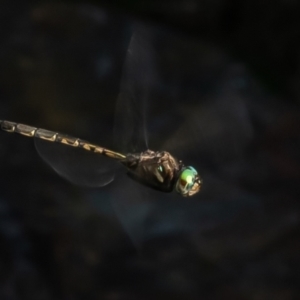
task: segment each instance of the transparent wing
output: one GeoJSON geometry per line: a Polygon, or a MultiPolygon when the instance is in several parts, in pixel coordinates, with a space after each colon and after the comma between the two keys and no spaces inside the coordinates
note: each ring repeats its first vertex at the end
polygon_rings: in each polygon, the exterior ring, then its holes
{"type": "MultiPolygon", "coordinates": [[[[114,134],[114,139],[118,150],[126,153],[131,152],[139,152],[149,149],[148,144],[148,127],[152,131],[157,124],[157,119],[152,119],[151,112],[157,109],[167,109],[162,101],[160,107],[155,106],[156,96],[160,86],[160,79],[157,68],[159,56],[156,47],[157,38],[159,30],[154,26],[147,24],[135,23],[133,27],[134,31],[130,41],[123,69],[121,88],[116,107],[114,134]]],[[[153,201],[149,202],[145,201],[151,190],[133,181],[126,180],[122,180],[123,185],[117,193],[112,202],[117,217],[135,246],[140,250],[141,242],[139,238],[144,233],[144,227],[140,222],[146,218],[154,205],[153,201]],[[127,197],[119,196],[124,193],[131,196],[127,197]],[[139,224],[137,227],[132,224],[139,224]],[[143,192],[144,196],[140,197],[143,192]]]]}
{"type": "MultiPolygon", "coordinates": [[[[127,107],[138,107],[133,112],[137,115],[138,109],[143,112],[139,114],[140,118],[136,117],[139,123],[139,127],[144,129],[146,124],[141,122],[144,112],[141,107],[147,102],[147,125],[151,149],[169,151],[187,164],[197,162],[202,165],[207,163],[216,164],[225,161],[236,159],[251,140],[253,130],[247,106],[247,98],[253,92],[254,88],[249,88],[249,75],[243,65],[234,62],[221,51],[208,43],[173,32],[169,29],[147,26],[140,24],[132,37],[127,56],[123,81],[134,87],[125,93],[123,104],[127,103],[127,107]],[[137,84],[143,80],[142,84],[137,84]]],[[[136,136],[142,136],[141,132],[136,136]]]]}
{"type": "Polygon", "coordinates": [[[104,156],[78,148],[72,147],[57,143],[49,142],[39,139],[35,139],[35,146],[39,154],[47,164],[51,166],[58,174],[70,182],[80,186],[93,187],[99,187],[107,185],[114,180],[114,175],[116,171],[120,166],[118,163],[104,156]]]}
{"type": "Polygon", "coordinates": [[[154,85],[157,80],[154,59],[154,54],[151,35],[152,31],[148,30],[148,28],[139,24],[135,29],[135,31],[131,38],[124,65],[123,70],[120,92],[117,103],[115,117],[114,138],[116,146],[120,150],[124,152],[140,152],[148,149],[148,141],[146,125],[146,117],[147,103],[150,97],[154,85]]]}
{"type": "MultiPolygon", "coordinates": [[[[236,192],[230,182],[235,174],[236,165],[242,161],[242,156],[252,139],[252,127],[250,118],[247,111],[247,102],[250,94],[246,87],[246,74],[238,64],[234,64],[224,53],[208,43],[172,32],[165,28],[148,30],[136,31],[131,42],[144,41],[145,45],[151,45],[150,49],[154,52],[146,56],[150,59],[150,72],[157,70],[159,77],[154,73],[150,75],[152,89],[145,92],[149,99],[147,109],[147,126],[149,130],[151,149],[168,151],[188,165],[192,165],[198,170],[204,181],[204,191],[196,197],[204,198],[209,194],[216,198],[236,192]],[[220,165],[225,166],[219,178],[215,179],[212,174],[220,165]]],[[[177,195],[173,194],[168,195],[149,190],[144,187],[126,190],[129,183],[125,183],[121,189],[127,196],[122,198],[122,202],[115,206],[120,220],[135,244],[140,244],[139,237],[143,236],[146,232],[138,232],[143,228],[142,224],[136,225],[139,220],[140,215],[154,221],[156,217],[152,210],[153,199],[164,199],[168,197],[176,199],[177,195]],[[141,203],[133,203],[136,199],[140,199],[141,203]],[[151,199],[151,205],[143,205],[151,199]]],[[[134,47],[130,43],[131,55],[142,56],[139,52],[148,47],[134,47]]],[[[127,103],[136,99],[127,97],[127,103]]],[[[144,66],[148,63],[142,62],[144,66]]]]}

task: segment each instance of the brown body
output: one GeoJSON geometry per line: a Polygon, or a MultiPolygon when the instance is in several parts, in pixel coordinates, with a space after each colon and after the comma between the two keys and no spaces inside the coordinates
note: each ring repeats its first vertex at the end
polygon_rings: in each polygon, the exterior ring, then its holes
{"type": "Polygon", "coordinates": [[[7,132],[16,133],[29,137],[41,139],[51,142],[54,142],[74,147],[79,148],[109,157],[119,161],[127,168],[130,177],[143,184],[164,192],[170,192],[174,189],[174,184],[178,177],[178,173],[183,167],[182,163],[177,160],[169,153],[165,151],[159,152],[155,152],[151,150],[147,150],[141,153],[129,154],[125,155],[88,142],[81,139],[72,137],[67,135],[56,132],[30,126],[23,124],[7,121],[0,121],[1,129],[7,132]]]}
{"type": "Polygon", "coordinates": [[[134,179],[146,185],[158,190],[166,192],[172,192],[175,182],[178,176],[178,172],[182,169],[183,165],[169,153],[165,151],[159,152],[155,152],[151,150],[146,151],[138,154],[129,154],[126,156],[126,160],[122,162],[129,170],[128,175],[134,179]]]}

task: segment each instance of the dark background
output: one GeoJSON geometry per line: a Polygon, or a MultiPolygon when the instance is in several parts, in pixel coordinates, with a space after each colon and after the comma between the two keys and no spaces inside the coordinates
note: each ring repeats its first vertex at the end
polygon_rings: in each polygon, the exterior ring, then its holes
{"type": "Polygon", "coordinates": [[[131,180],[120,170],[114,182],[102,188],[89,189],[72,185],[57,175],[39,156],[31,139],[2,132],[0,136],[0,299],[203,299],[297,299],[300,262],[299,255],[300,129],[299,96],[300,11],[298,1],[160,1],[97,1],[92,2],[2,1],[0,7],[0,118],[67,133],[115,149],[113,134],[116,101],[119,93],[123,66],[132,31],[137,30],[145,46],[140,49],[132,49],[138,64],[131,66],[140,91],[136,97],[138,105],[145,103],[150,149],[168,151],[197,169],[203,178],[203,191],[191,199],[181,198],[176,193],[166,194],[151,190],[131,180]]]}

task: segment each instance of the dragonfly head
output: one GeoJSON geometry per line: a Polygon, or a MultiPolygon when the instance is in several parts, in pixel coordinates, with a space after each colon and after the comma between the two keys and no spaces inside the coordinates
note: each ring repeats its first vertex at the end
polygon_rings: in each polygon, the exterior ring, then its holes
{"type": "Polygon", "coordinates": [[[202,181],[198,173],[193,167],[189,166],[185,167],[183,167],[179,174],[175,187],[176,191],[181,195],[185,197],[188,197],[193,195],[199,192],[201,188],[202,182],[202,181]]]}

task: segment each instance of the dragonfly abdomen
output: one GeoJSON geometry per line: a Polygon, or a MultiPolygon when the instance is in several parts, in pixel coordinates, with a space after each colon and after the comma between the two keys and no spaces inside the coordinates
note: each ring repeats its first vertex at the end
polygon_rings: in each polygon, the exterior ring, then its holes
{"type": "Polygon", "coordinates": [[[81,139],[73,137],[63,134],[56,132],[34,127],[28,125],[7,121],[0,119],[1,129],[7,132],[13,133],[17,133],[28,137],[37,138],[51,142],[55,142],[60,143],[65,145],[79,148],[99,154],[112,158],[120,160],[123,160],[127,157],[124,155],[94,144],[92,144],[81,139]]]}

